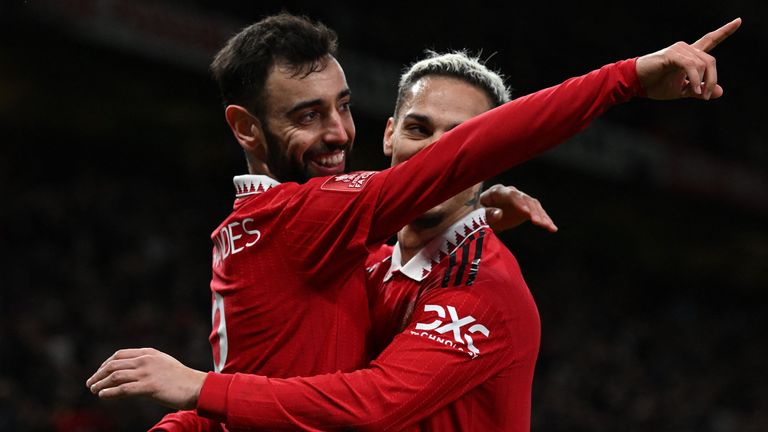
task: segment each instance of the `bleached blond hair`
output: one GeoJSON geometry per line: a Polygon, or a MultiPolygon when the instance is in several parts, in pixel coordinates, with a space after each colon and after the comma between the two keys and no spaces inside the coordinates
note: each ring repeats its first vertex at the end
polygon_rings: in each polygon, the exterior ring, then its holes
{"type": "Polygon", "coordinates": [[[416,82],[427,76],[445,76],[459,79],[477,87],[486,93],[494,108],[511,100],[510,90],[504,82],[503,75],[488,68],[478,56],[470,56],[466,50],[454,51],[442,54],[427,49],[425,58],[410,65],[401,76],[398,88],[398,93],[395,110],[396,117],[407,96],[407,93],[416,82]]]}

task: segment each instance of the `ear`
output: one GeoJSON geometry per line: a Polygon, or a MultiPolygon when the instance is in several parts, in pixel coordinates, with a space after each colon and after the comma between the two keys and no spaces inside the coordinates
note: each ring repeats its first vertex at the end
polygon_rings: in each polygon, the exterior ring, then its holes
{"type": "Polygon", "coordinates": [[[239,144],[248,155],[262,161],[266,161],[266,143],[262,127],[261,122],[244,107],[237,105],[228,105],[225,110],[225,114],[226,120],[239,144]]]}
{"type": "Polygon", "coordinates": [[[383,151],[386,157],[391,158],[393,153],[392,138],[394,133],[395,123],[395,119],[392,117],[390,117],[387,122],[385,129],[383,140],[383,151]]]}

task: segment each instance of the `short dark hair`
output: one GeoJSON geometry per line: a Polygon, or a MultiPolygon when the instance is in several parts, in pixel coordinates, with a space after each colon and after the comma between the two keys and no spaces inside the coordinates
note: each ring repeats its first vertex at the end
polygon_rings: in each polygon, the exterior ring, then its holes
{"type": "Polygon", "coordinates": [[[264,113],[263,92],[269,72],[276,63],[286,66],[295,76],[305,75],[324,69],[326,55],[335,56],[337,47],[337,36],[335,32],[321,23],[312,21],[306,17],[293,15],[284,12],[267,17],[243,29],[229,40],[226,44],[216,55],[210,67],[213,76],[219,87],[224,105],[236,104],[252,110],[253,114],[262,117],[264,113]]]}

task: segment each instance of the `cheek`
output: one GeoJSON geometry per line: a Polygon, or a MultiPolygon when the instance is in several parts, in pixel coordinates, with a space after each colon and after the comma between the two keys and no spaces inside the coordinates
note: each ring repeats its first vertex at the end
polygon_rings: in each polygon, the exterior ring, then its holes
{"type": "Polygon", "coordinates": [[[395,147],[393,154],[393,164],[401,163],[409,159],[415,155],[420,150],[420,146],[410,145],[400,145],[395,147]]]}
{"type": "Polygon", "coordinates": [[[287,152],[290,159],[300,161],[308,149],[312,146],[313,140],[311,135],[304,132],[292,134],[288,139],[287,152]]]}
{"type": "Polygon", "coordinates": [[[408,141],[407,140],[399,145],[396,146],[393,159],[396,159],[398,163],[402,162],[411,158],[430,145],[434,141],[425,139],[424,140],[408,141]]]}

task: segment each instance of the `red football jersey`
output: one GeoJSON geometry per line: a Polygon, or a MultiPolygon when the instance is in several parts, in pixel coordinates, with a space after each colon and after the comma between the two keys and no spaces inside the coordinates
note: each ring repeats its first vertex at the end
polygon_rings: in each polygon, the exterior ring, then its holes
{"type": "MultiPolygon", "coordinates": [[[[405,162],[381,172],[364,172],[311,180],[305,184],[279,184],[264,176],[236,177],[240,196],[231,215],[214,231],[213,292],[213,331],[211,337],[216,369],[226,373],[236,372],[255,373],[276,377],[303,376],[353,370],[364,362],[365,336],[370,326],[365,288],[365,262],[370,249],[377,246],[422,213],[476,183],[501,172],[557,144],[583,129],[608,107],[642,93],[633,59],[612,64],[564,83],[515,100],[469,120],[443,135],[441,139],[405,162]]],[[[172,430],[173,415],[161,426],[172,430]]],[[[216,419],[233,419],[217,412],[216,419]]],[[[200,400],[206,400],[205,386],[200,400]]]]}
{"type": "Polygon", "coordinates": [[[483,209],[472,213],[435,238],[405,265],[401,266],[398,249],[372,272],[372,279],[378,287],[372,314],[376,338],[387,347],[368,368],[350,373],[338,373],[298,379],[274,379],[248,375],[211,375],[205,385],[199,409],[226,405],[228,426],[235,428],[260,427],[323,430],[347,428],[370,430],[401,430],[405,428],[434,431],[526,431],[530,429],[531,385],[539,345],[540,327],[538,312],[515,259],[485,224],[483,209]],[[206,400],[214,392],[205,387],[220,387],[216,401],[206,400]]]}

